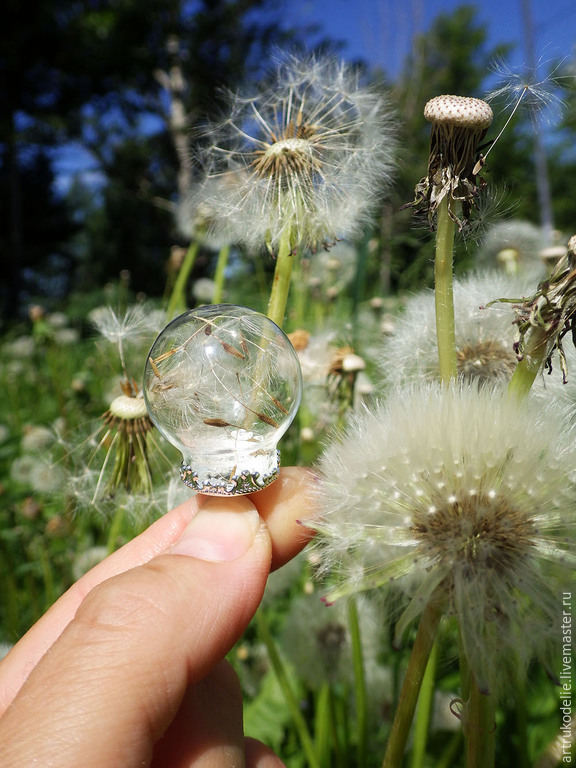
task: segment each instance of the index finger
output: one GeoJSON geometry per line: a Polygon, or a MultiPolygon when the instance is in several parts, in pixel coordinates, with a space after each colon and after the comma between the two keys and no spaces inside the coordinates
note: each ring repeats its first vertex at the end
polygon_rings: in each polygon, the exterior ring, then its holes
{"type": "MultiPolygon", "coordinates": [[[[32,670],[72,619],[85,596],[96,586],[107,579],[150,561],[155,557],[170,552],[206,497],[197,494],[166,514],[142,533],[94,567],[69,589],[23,637],[0,663],[0,715],[11,702],[32,670]]],[[[311,531],[298,524],[298,520],[311,517],[313,513],[315,476],[309,469],[293,467],[282,469],[278,480],[262,491],[249,496],[267,525],[272,543],[272,568],[278,568],[301,551],[311,536],[311,531]]]]}

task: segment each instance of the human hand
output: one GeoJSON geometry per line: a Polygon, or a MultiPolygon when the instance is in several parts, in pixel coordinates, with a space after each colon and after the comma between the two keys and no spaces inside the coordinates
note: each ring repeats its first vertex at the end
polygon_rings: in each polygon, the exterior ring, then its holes
{"type": "Polygon", "coordinates": [[[259,605],[270,569],[278,568],[303,548],[310,534],[296,521],[311,516],[313,475],[303,468],[282,469],[279,480],[259,493],[233,498],[196,496],[177,507],[81,578],[46,613],[0,663],[0,765],[4,768],[22,768],[29,765],[64,768],[129,768],[139,766],[174,768],[277,768],[284,765],[268,748],[242,735],[242,702],[238,679],[224,657],[244,631],[259,605]]]}

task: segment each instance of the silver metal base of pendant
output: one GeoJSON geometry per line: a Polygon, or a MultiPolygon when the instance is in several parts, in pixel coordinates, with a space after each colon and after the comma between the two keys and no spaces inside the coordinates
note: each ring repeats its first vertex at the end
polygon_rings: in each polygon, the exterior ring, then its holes
{"type": "Polygon", "coordinates": [[[251,473],[247,470],[236,472],[232,475],[224,477],[220,475],[214,476],[207,475],[199,477],[192,467],[183,462],[180,468],[180,478],[185,485],[201,493],[208,495],[229,496],[247,494],[262,490],[276,480],[279,474],[280,452],[277,451],[278,461],[276,468],[268,474],[263,476],[258,472],[251,473]]]}

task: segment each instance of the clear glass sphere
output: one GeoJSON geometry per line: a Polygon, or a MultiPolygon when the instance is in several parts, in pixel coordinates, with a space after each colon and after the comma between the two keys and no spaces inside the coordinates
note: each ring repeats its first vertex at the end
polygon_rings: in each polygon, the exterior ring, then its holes
{"type": "Polygon", "coordinates": [[[181,478],[189,486],[204,493],[229,495],[254,492],[271,483],[278,475],[278,442],[294,418],[301,398],[302,382],[299,360],[289,340],[279,327],[264,315],[247,308],[225,304],[207,306],[192,310],[175,319],[161,332],[149,352],[144,373],[144,394],[150,418],[165,437],[182,452],[181,478]]]}

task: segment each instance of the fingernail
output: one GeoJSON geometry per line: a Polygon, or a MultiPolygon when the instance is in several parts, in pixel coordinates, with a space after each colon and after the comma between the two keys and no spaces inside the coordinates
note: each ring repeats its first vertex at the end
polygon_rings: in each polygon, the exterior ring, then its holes
{"type": "Polygon", "coordinates": [[[210,498],[205,501],[172,550],[173,554],[185,555],[212,562],[232,561],[242,556],[252,545],[260,526],[260,518],[256,508],[249,499],[240,497],[233,499],[210,498]]]}

